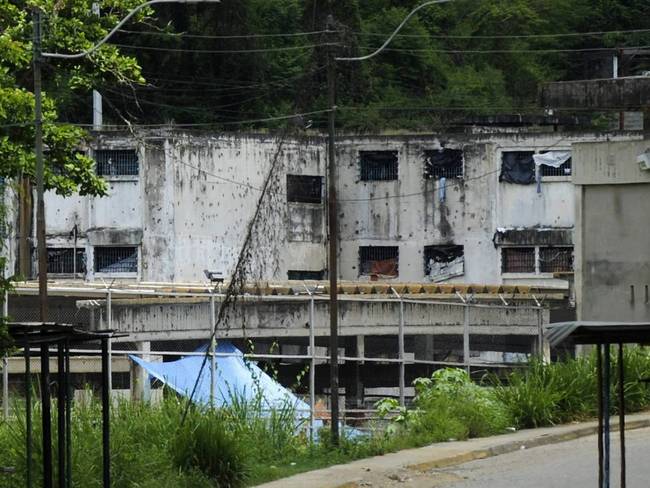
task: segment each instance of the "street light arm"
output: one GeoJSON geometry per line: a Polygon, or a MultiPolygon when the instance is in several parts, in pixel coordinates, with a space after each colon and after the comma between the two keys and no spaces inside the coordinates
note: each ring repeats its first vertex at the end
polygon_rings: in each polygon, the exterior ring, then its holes
{"type": "Polygon", "coordinates": [[[66,54],[42,52],[41,56],[49,58],[70,59],[77,59],[82,58],[91,54],[97,50],[111,38],[126,22],[138,12],[144,8],[151,5],[165,3],[183,3],[187,4],[192,3],[219,3],[221,0],[149,0],[144,3],[140,4],[128,13],[108,34],[89,49],[80,53],[72,54],[66,54]]]}
{"type": "Polygon", "coordinates": [[[434,4],[447,3],[453,0],[432,0],[422,4],[413,9],[403,20],[395,30],[382,45],[375,51],[367,55],[358,57],[338,57],[334,59],[337,61],[361,61],[369,59],[377,55],[386,48],[397,34],[412,16],[424,7],[434,4]]]}

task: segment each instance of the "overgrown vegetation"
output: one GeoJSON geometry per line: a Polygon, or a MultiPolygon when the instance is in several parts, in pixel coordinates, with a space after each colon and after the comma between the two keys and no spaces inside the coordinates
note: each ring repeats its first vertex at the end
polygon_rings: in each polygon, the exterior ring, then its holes
{"type": "MultiPolygon", "coordinates": [[[[550,364],[534,361],[527,367],[502,377],[485,376],[481,385],[472,383],[465,371],[457,369],[439,369],[431,377],[415,380],[417,395],[412,409],[400,409],[394,400],[382,400],[377,407],[387,420],[370,426],[369,435],[344,438],[339,447],[331,446],[329,434],[323,432],[314,443],[310,443],[306,426],[297,424],[295,413],[291,408],[281,408],[268,415],[260,415],[260,403],[236,402],[229,408],[215,410],[192,408],[183,427],[178,424],[185,403],[172,395],[157,405],[120,402],[112,411],[112,467],[115,487],[242,487],[333,464],[435,442],[498,434],[516,428],[535,427],[591,418],[597,413],[595,359],[591,356],[550,364]]],[[[98,402],[74,404],[72,431],[74,486],[97,487],[101,486],[101,414],[98,402]]],[[[11,488],[24,486],[24,418],[18,408],[10,422],[0,423],[0,465],[16,467],[16,473],[0,479],[0,486],[11,488]]],[[[633,412],[650,407],[650,388],[642,379],[650,377],[650,355],[646,349],[634,347],[625,350],[626,374],[625,390],[627,412],[633,412]]],[[[36,441],[34,447],[36,477],[40,468],[40,444],[36,441]]],[[[612,376],[612,406],[616,409],[617,374],[612,376]]],[[[34,439],[40,438],[40,422],[34,422],[34,439]]],[[[616,356],[612,355],[612,371],[617,369],[616,356]]],[[[41,415],[36,403],[35,420],[41,415]]]]}

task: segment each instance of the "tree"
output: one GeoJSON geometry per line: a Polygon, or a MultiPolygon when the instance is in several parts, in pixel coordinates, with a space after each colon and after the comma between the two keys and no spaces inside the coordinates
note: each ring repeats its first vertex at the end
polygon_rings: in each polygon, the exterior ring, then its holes
{"type": "MultiPolygon", "coordinates": [[[[37,7],[42,13],[43,50],[47,52],[81,52],[102,38],[131,8],[143,2],[139,0],[112,0],[104,3],[105,8],[98,17],[91,12],[91,0],[69,0],[62,2],[50,0],[14,1],[0,0],[0,178],[9,185],[22,179],[33,180],[35,176],[34,131],[34,96],[32,90],[32,25],[30,12],[37,7]]],[[[105,45],[92,55],[77,61],[47,59],[44,67],[43,128],[46,153],[45,162],[45,188],[64,196],[75,194],[101,196],[107,193],[107,185],[95,172],[92,160],[80,151],[89,136],[79,125],[59,121],[58,109],[65,106],[66,101],[105,80],[124,85],[142,83],[143,79],[136,58],[121,54],[115,46],[105,45]]],[[[11,288],[11,277],[0,276],[0,291],[2,295],[11,288]]],[[[0,355],[7,347],[6,329],[0,322],[0,355]]],[[[143,11],[135,20],[144,20],[152,11],[143,11]]],[[[0,267],[5,271],[6,259],[0,258],[0,267]]],[[[0,209],[3,224],[5,212],[0,209]]]]}

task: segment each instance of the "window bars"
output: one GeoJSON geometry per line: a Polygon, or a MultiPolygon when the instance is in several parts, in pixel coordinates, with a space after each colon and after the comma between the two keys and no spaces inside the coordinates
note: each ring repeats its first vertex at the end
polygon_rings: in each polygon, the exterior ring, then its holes
{"type": "Polygon", "coordinates": [[[568,272],[573,271],[573,247],[541,247],[539,250],[540,272],[550,273],[557,272],[568,272]]]}
{"type": "Polygon", "coordinates": [[[398,273],[399,247],[395,246],[363,246],[359,248],[359,269],[360,275],[372,275],[390,277],[397,277],[398,273]]]}
{"type": "Polygon", "coordinates": [[[398,155],[397,151],[359,151],[360,165],[360,179],[363,181],[385,181],[398,179],[398,155]]]}
{"type": "Polygon", "coordinates": [[[322,203],[322,176],[287,175],[287,201],[297,203],[322,203]]]}
{"type": "Polygon", "coordinates": [[[86,273],[86,257],[84,249],[76,249],[76,254],[74,248],[47,248],[47,272],[51,274],[63,274],[86,273]]]}
{"type": "Polygon", "coordinates": [[[441,149],[439,150],[428,150],[424,152],[425,156],[425,160],[424,177],[430,179],[451,178],[463,178],[463,151],[456,149],[441,149]]]}
{"type": "Polygon", "coordinates": [[[137,176],[139,173],[139,162],[136,150],[109,150],[101,149],[94,152],[96,164],[97,174],[101,176],[113,176],[118,175],[137,176]]]}
{"type": "Polygon", "coordinates": [[[94,247],[94,268],[96,273],[137,273],[138,247],[94,247]]]}
{"type": "Polygon", "coordinates": [[[508,247],[506,248],[502,248],[502,273],[536,273],[535,252],[535,247],[508,247]]]}

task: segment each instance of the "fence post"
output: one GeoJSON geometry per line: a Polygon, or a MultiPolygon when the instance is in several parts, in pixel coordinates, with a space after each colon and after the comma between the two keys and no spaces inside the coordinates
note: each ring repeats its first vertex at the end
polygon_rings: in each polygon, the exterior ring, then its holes
{"type": "Polygon", "coordinates": [[[216,309],[215,304],[215,298],[213,293],[211,290],[210,299],[210,327],[211,331],[210,352],[211,357],[210,370],[210,404],[211,408],[214,408],[214,404],[216,389],[216,320],[215,313],[216,309]]]}
{"type": "MultiPolygon", "coordinates": [[[[8,361],[8,357],[9,356],[5,355],[2,360],[2,368],[3,384],[2,393],[3,415],[4,419],[7,420],[9,416],[9,391],[8,386],[9,380],[8,361]]],[[[8,316],[8,293],[4,293],[4,298],[2,310],[2,317],[5,318],[8,316]]]]}
{"type": "MultiPolygon", "coordinates": [[[[109,400],[112,395],[112,337],[106,338],[107,357],[107,382],[106,387],[109,400]]],[[[112,330],[112,291],[109,286],[107,290],[107,325],[109,330],[112,330]]]]}
{"type": "Polygon", "coordinates": [[[463,336],[463,360],[467,373],[470,374],[470,327],[469,314],[470,308],[469,304],[465,302],[464,305],[464,313],[463,336]]]}
{"type": "Polygon", "coordinates": [[[399,312],[398,345],[399,371],[399,388],[400,406],[405,407],[405,377],[404,344],[404,304],[402,298],[392,286],[391,289],[398,299],[400,303],[399,312]]]}
{"type": "Polygon", "coordinates": [[[310,297],[309,320],[309,355],[311,356],[310,360],[309,381],[310,422],[310,442],[314,440],[315,403],[315,365],[316,367],[315,350],[314,311],[314,299],[313,294],[303,282],[303,285],[310,297]]]}

